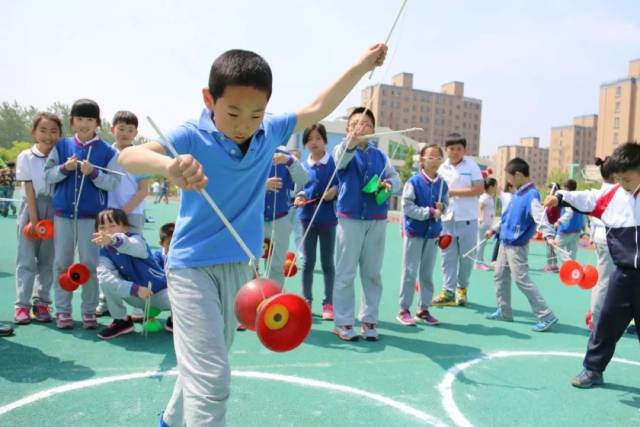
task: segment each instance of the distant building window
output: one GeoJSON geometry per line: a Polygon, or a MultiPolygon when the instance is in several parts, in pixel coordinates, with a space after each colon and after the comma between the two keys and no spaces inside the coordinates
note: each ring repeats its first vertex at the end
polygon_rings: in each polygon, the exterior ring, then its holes
{"type": "Polygon", "coordinates": [[[616,89],[616,97],[620,97],[622,94],[622,90],[621,86],[617,86],[616,89]]]}
{"type": "Polygon", "coordinates": [[[613,144],[616,145],[619,143],[618,133],[616,131],[613,135],[613,144]]]}
{"type": "Polygon", "coordinates": [[[616,102],[615,107],[614,113],[615,111],[615,113],[619,113],[620,111],[620,102],[616,102]]]}
{"type": "Polygon", "coordinates": [[[616,117],[614,120],[614,129],[618,129],[620,126],[620,121],[619,117],[616,117]]]}

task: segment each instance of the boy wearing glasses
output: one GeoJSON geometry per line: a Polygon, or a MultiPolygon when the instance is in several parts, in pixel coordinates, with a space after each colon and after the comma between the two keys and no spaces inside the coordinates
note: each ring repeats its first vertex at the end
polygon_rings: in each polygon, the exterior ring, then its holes
{"type": "Polygon", "coordinates": [[[384,153],[362,137],[372,133],[375,127],[375,117],[371,111],[363,107],[357,107],[350,113],[347,124],[347,139],[336,147],[333,154],[338,169],[339,191],[337,206],[338,221],[336,251],[336,271],[333,298],[336,325],[334,332],[341,340],[354,341],[359,338],[354,329],[355,307],[354,281],[358,265],[363,289],[362,303],[359,316],[362,326],[361,334],[364,339],[370,341],[378,340],[377,328],[378,312],[382,289],[381,269],[383,260],[387,217],[389,205],[384,193],[401,191],[401,179],[384,153]]]}

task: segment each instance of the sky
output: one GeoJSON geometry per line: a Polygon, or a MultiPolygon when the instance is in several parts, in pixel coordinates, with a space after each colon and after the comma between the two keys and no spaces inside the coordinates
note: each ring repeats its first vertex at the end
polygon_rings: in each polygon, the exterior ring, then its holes
{"type": "MultiPolygon", "coordinates": [[[[272,0],[268,1],[140,0],[47,1],[25,0],[4,0],[0,2],[0,100],[45,108],[57,101],[71,104],[75,99],[88,97],[98,101],[104,117],[110,119],[117,110],[129,109],[142,118],[150,115],[162,128],[169,129],[198,116],[202,108],[201,89],[206,86],[210,65],[218,55],[231,48],[250,49],[262,55],[272,66],[275,87],[267,110],[274,114],[295,111],[310,103],[318,93],[350,66],[372,43],[384,41],[400,6],[401,0],[272,0]]],[[[349,106],[360,104],[360,90],[372,84],[387,83],[399,72],[413,72],[415,88],[439,92],[441,84],[455,80],[465,82],[465,95],[483,100],[480,149],[483,155],[492,155],[498,146],[516,144],[522,136],[540,136],[541,146],[548,146],[551,126],[570,125],[574,116],[597,113],[600,84],[627,76],[628,61],[640,58],[640,0],[470,1],[409,0],[389,43],[387,62],[369,79],[365,75],[329,118],[341,116],[349,106]]],[[[146,137],[156,136],[144,119],[139,130],[146,137]]]]}

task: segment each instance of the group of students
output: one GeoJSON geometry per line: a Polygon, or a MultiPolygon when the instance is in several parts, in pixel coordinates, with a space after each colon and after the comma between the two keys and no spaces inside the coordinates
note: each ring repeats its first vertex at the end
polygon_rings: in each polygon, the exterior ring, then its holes
{"type": "MultiPolygon", "coordinates": [[[[33,127],[37,150],[31,152],[40,163],[41,192],[33,193],[27,214],[21,214],[21,224],[46,217],[55,217],[53,276],[63,272],[73,260],[74,227],[79,237],[81,259],[101,281],[115,323],[127,320],[121,301],[154,299],[153,305],[172,309],[173,338],[179,372],[171,398],[160,420],[160,426],[184,425],[197,426],[224,425],[231,378],[228,354],[237,324],[233,308],[236,291],[259,272],[253,260],[263,253],[265,237],[271,241],[270,268],[265,274],[280,278],[292,222],[291,206],[297,206],[304,233],[303,294],[311,304],[313,267],[318,240],[325,277],[324,315],[335,318],[335,333],[341,340],[356,340],[354,280],[359,268],[363,290],[359,318],[362,327],[360,334],[367,340],[377,340],[378,311],[382,290],[381,270],[384,253],[389,193],[402,191],[403,227],[404,236],[399,321],[410,322],[416,276],[420,286],[417,319],[433,324],[438,322],[428,313],[431,305],[465,305],[479,232],[479,198],[486,186],[478,165],[465,155],[466,141],[459,134],[448,138],[444,149],[430,144],[420,150],[420,170],[403,186],[385,154],[366,139],[376,126],[372,111],[364,107],[352,110],[347,123],[347,137],[329,154],[326,149],[326,131],[317,123],[335,109],[364,74],[384,61],[388,47],[376,43],[309,105],[292,114],[273,116],[265,114],[273,83],[269,64],[257,54],[242,50],[229,50],[217,58],[210,69],[208,88],[201,90],[205,107],[198,120],[190,121],[167,134],[166,138],[117,151],[95,136],[100,114],[96,104],[82,100],[71,109],[75,136],[57,141],[61,130],[60,122],[46,115],[33,127]],[[163,272],[162,259],[149,269],[154,258],[125,211],[107,210],[110,192],[118,188],[118,176],[96,166],[117,171],[117,162],[132,176],[162,175],[183,189],[174,235],[163,272]],[[443,254],[443,289],[434,297],[432,274],[437,248],[444,235],[452,237],[443,254]],[[281,148],[294,132],[302,132],[310,157],[302,164],[281,148]],[[214,215],[207,200],[214,200],[223,209],[214,215]],[[80,191],[86,176],[88,191],[80,191]],[[207,191],[208,198],[190,189],[207,191]]],[[[614,270],[590,340],[583,372],[574,379],[574,385],[585,386],[602,383],[602,375],[625,325],[640,314],[638,227],[640,223],[640,208],[636,200],[640,182],[640,146],[630,143],[618,147],[607,162],[620,183],[611,189],[588,193],[559,191],[544,202],[549,207],[560,204],[601,219],[614,270]]],[[[497,224],[483,216],[480,229],[487,238],[498,233],[500,242],[495,268],[497,310],[486,317],[493,320],[511,321],[511,276],[528,299],[538,320],[533,330],[545,331],[558,321],[528,275],[528,244],[538,228],[553,246],[556,230],[549,222],[525,160],[514,158],[505,169],[514,193],[497,224]]],[[[83,325],[94,328],[98,297],[95,282],[83,290],[83,325]]],[[[71,327],[70,296],[56,286],[56,306],[58,327],[71,327]]]]}
{"type": "MultiPolygon", "coordinates": [[[[71,109],[70,125],[73,131],[72,136],[62,138],[63,128],[61,120],[52,113],[39,113],[34,117],[32,129],[34,145],[18,154],[16,165],[16,180],[23,183],[24,198],[17,216],[17,247],[15,323],[51,322],[52,288],[54,296],[56,326],[60,329],[71,329],[75,326],[72,314],[72,291],[65,290],[61,284],[69,278],[68,270],[77,258],[89,270],[88,281],[80,286],[82,327],[86,329],[98,329],[97,317],[110,313],[114,321],[97,335],[101,338],[108,339],[133,331],[133,320],[142,320],[141,310],[129,317],[124,301],[135,307],[142,307],[149,297],[153,306],[161,310],[171,310],[166,291],[165,258],[174,225],[166,223],[161,230],[161,250],[156,254],[152,253],[142,234],[144,223],[144,200],[148,191],[148,178],[123,171],[116,162],[120,153],[132,146],[137,133],[138,119],[132,112],[120,111],[114,115],[112,130],[116,142],[112,146],[100,138],[96,132],[101,122],[99,105],[92,100],[82,99],[75,102],[71,109]],[[39,238],[35,231],[38,223],[43,220],[53,221],[53,239],[39,238]]],[[[165,328],[171,331],[171,316],[165,328]]]]}

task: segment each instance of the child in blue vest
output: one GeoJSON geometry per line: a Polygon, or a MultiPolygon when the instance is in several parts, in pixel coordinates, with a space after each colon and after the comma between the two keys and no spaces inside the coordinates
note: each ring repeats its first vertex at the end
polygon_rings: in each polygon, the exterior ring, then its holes
{"type": "Polygon", "coordinates": [[[153,255],[158,263],[164,269],[166,268],[166,264],[168,259],[168,254],[171,242],[175,228],[175,222],[171,222],[165,224],[161,226],[159,233],[160,240],[159,241],[161,248],[153,251],[153,255]]]}
{"type": "MultiPolygon", "coordinates": [[[[562,207],[560,218],[554,225],[556,229],[556,237],[555,241],[551,241],[552,246],[555,243],[559,247],[558,256],[562,263],[568,259],[576,259],[578,244],[584,225],[584,215],[575,211],[569,207],[562,207]]],[[[577,191],[577,182],[572,179],[568,179],[563,186],[564,191],[577,191]]]]}
{"type": "Polygon", "coordinates": [[[167,155],[171,151],[159,142],[151,142],[122,151],[119,161],[126,169],[137,174],[146,173],[168,177],[185,190],[204,189],[220,207],[250,251],[252,256],[247,255],[227,228],[201,195],[194,191],[183,191],[168,260],[168,287],[174,318],[174,341],[179,373],[172,397],[161,419],[160,426],[220,426],[225,424],[226,403],[229,397],[231,372],[228,355],[237,323],[234,313],[234,300],[239,288],[252,278],[254,271],[247,262],[263,253],[265,186],[277,147],[287,140],[294,131],[300,131],[319,121],[333,111],[366,72],[383,62],[387,49],[385,45],[374,45],[350,68],[310,104],[294,114],[271,116],[265,115],[272,88],[272,74],[268,63],[257,54],[243,50],[229,50],[214,61],[210,71],[209,86],[201,91],[206,107],[197,121],[188,122],[166,136],[180,155],[175,158],[167,155]]]}
{"type": "Polygon", "coordinates": [[[292,204],[292,197],[296,186],[301,187],[308,181],[308,174],[299,161],[283,147],[279,147],[273,157],[273,163],[267,181],[267,188],[264,211],[265,231],[265,239],[269,239],[271,248],[270,257],[270,269],[267,273],[267,276],[282,285],[284,281],[284,266],[285,256],[289,249],[289,239],[293,226],[290,216],[292,204]]]}
{"type": "Polygon", "coordinates": [[[122,209],[108,209],[101,211],[96,219],[96,231],[93,235],[92,242],[101,247],[99,262],[97,270],[99,283],[105,294],[109,311],[114,320],[109,326],[98,334],[99,338],[108,340],[134,331],[134,323],[128,315],[124,302],[139,308],[144,308],[146,300],[150,298],[150,306],[162,310],[170,310],[165,273],[163,267],[159,264],[142,236],[131,232],[127,214],[122,209]]]}
{"type": "MultiPolygon", "coordinates": [[[[90,275],[88,282],[81,286],[82,298],[82,321],[84,329],[96,329],[98,325],[96,319],[96,310],[99,292],[96,271],[99,254],[99,248],[91,243],[97,214],[107,208],[108,192],[114,190],[120,182],[120,176],[93,167],[93,165],[114,170],[119,170],[116,151],[98,136],[96,131],[100,124],[100,110],[98,104],[88,99],[82,99],[74,102],[70,113],[71,117],[70,122],[75,135],[60,140],[48,156],[45,168],[45,180],[50,184],[55,184],[53,199],[54,216],[54,250],[55,254],[53,272],[54,281],[58,281],[60,276],[74,261],[76,245],[80,262],[89,269],[90,275]]],[[[64,290],[58,284],[55,289],[56,326],[61,329],[73,329],[72,310],[72,293],[64,290]]]]}
{"type": "Polygon", "coordinates": [[[442,231],[442,224],[440,219],[448,204],[448,190],[447,185],[443,178],[438,175],[438,169],[443,161],[444,153],[438,145],[433,144],[422,147],[420,154],[421,170],[409,179],[405,185],[402,196],[402,209],[404,217],[403,265],[400,292],[400,311],[396,318],[403,324],[409,326],[414,326],[416,321],[421,321],[431,325],[436,325],[440,322],[430,314],[429,308],[434,292],[433,271],[438,249],[438,239],[442,231]],[[415,321],[410,312],[414,296],[416,279],[419,271],[419,289],[420,295],[415,321]]]}
{"type": "Polygon", "coordinates": [[[335,163],[330,154],[326,152],[327,138],[326,130],[323,124],[315,124],[303,131],[302,142],[305,147],[310,153],[308,159],[303,165],[309,176],[308,181],[296,199],[295,204],[299,207],[298,216],[304,230],[308,230],[303,246],[303,251],[305,255],[303,266],[303,295],[310,305],[312,304],[312,295],[313,277],[316,260],[317,246],[319,241],[322,268],[324,281],[324,298],[322,302],[322,320],[334,320],[333,297],[333,290],[335,278],[335,263],[334,258],[337,220],[335,208],[337,192],[336,180],[329,181],[335,172],[335,163]],[[311,224],[312,218],[316,210],[318,211],[311,224]]]}
{"type": "Polygon", "coordinates": [[[528,268],[528,249],[529,241],[536,232],[536,224],[538,224],[546,237],[552,237],[553,230],[546,220],[546,213],[540,202],[540,194],[529,176],[529,165],[523,159],[515,158],[507,163],[505,170],[508,179],[516,190],[508,207],[502,214],[500,223],[486,232],[486,237],[490,237],[499,230],[501,240],[494,276],[496,294],[498,309],[493,313],[487,314],[486,318],[492,320],[513,321],[511,302],[511,281],[512,275],[520,291],[526,296],[538,321],[532,329],[536,332],[542,332],[547,330],[559,320],[549,308],[539,290],[529,277],[528,268]]]}
{"type": "Polygon", "coordinates": [[[47,157],[62,135],[62,123],[58,117],[50,113],[39,113],[34,117],[32,132],[35,143],[32,147],[23,151],[18,156],[16,178],[24,183],[24,201],[21,205],[18,217],[18,242],[16,266],[16,290],[15,323],[20,324],[30,323],[31,317],[40,322],[50,322],[51,289],[53,282],[52,274],[54,255],[53,240],[29,239],[23,233],[24,224],[30,223],[33,230],[41,219],[53,220],[53,206],[52,202],[53,186],[44,181],[44,168],[47,157]]]}
{"type": "Polygon", "coordinates": [[[346,140],[335,148],[333,156],[337,163],[339,186],[337,208],[338,222],[336,252],[336,276],[334,290],[335,333],[340,339],[350,341],[357,340],[358,336],[353,329],[355,317],[354,308],[355,302],[354,281],[359,266],[363,293],[362,302],[359,319],[362,323],[361,334],[365,340],[374,341],[378,339],[377,325],[382,286],[381,271],[384,253],[387,217],[389,206],[388,200],[378,204],[376,194],[362,191],[371,179],[379,178],[379,186],[376,192],[384,191],[399,192],[402,185],[398,174],[385,154],[368,141],[365,136],[375,130],[375,117],[371,111],[363,107],[352,109],[348,119],[347,129],[348,135],[346,140]]]}

